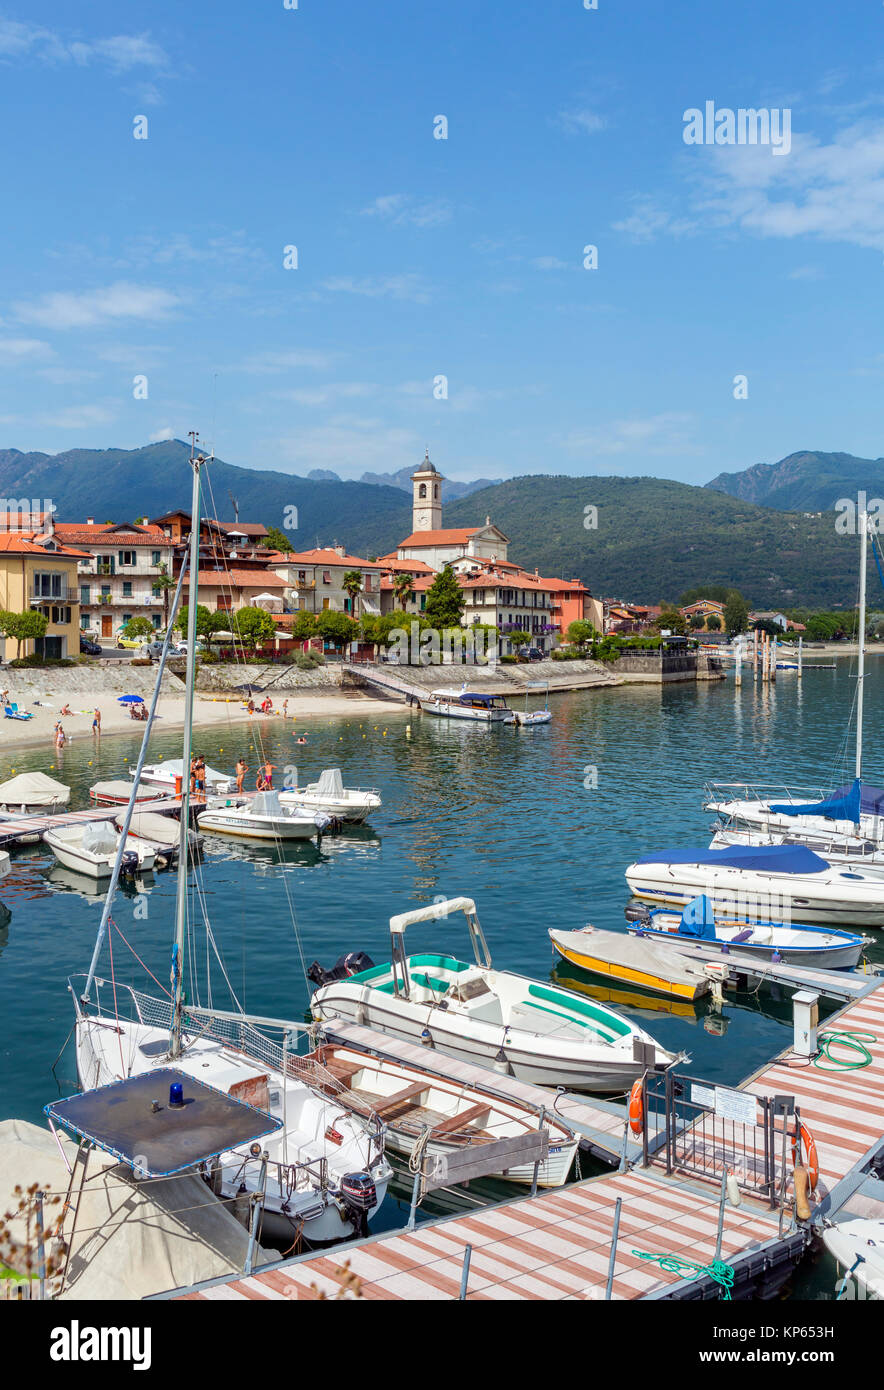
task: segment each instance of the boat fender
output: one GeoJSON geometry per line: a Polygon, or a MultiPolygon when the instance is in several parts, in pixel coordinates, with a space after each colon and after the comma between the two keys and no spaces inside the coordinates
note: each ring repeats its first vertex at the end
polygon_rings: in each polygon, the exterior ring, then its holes
{"type": "Polygon", "coordinates": [[[733,1207],[738,1207],[741,1205],[741,1195],[737,1178],[733,1172],[729,1172],[726,1181],[726,1187],[728,1199],[733,1207]]]}
{"type": "Polygon", "coordinates": [[[644,1128],[644,1120],[643,1079],[637,1079],[633,1084],[630,1091],[628,1107],[629,1126],[633,1134],[640,1135],[644,1128]]]}
{"type": "Polygon", "coordinates": [[[803,1165],[797,1164],[793,1171],[793,1177],[795,1197],[795,1212],[798,1219],[802,1221],[810,1220],[811,1215],[811,1209],[807,1199],[809,1183],[809,1176],[808,1171],[803,1165]]]}
{"type": "Polygon", "coordinates": [[[812,1135],[805,1125],[799,1121],[792,1139],[793,1167],[795,1171],[796,1183],[796,1198],[798,1186],[797,1176],[800,1167],[805,1173],[808,1187],[811,1192],[816,1189],[819,1177],[819,1164],[815,1141],[812,1135]]]}

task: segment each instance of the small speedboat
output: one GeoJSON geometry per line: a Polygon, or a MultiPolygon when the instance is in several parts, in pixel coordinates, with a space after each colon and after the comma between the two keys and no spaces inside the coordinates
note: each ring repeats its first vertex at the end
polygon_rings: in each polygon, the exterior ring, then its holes
{"type": "MultiPolygon", "coordinates": [[[[176,795],[176,783],[183,777],[183,760],[179,758],[166,760],[143,768],[139,780],[139,787],[148,786],[161,788],[170,796],[176,795]]],[[[207,766],[205,770],[206,791],[216,795],[226,795],[236,791],[236,780],[231,777],[207,766]]],[[[129,775],[134,777],[136,768],[129,768],[129,775]]]]}
{"type": "Polygon", "coordinates": [[[626,868],[626,879],[634,896],[681,911],[696,895],[707,894],[712,901],[715,918],[789,921],[793,918],[816,925],[851,925],[884,928],[884,881],[879,877],[833,865],[803,845],[738,846],[721,850],[691,849],[666,850],[644,856],[626,868]]]}
{"type": "Polygon", "coordinates": [[[278,792],[256,792],[245,804],[228,803],[207,808],[198,815],[198,824],[201,831],[253,839],[290,840],[308,839],[322,834],[331,818],[324,813],[294,804],[282,805],[278,792]]]}
{"type": "Polygon", "coordinates": [[[420,700],[420,709],[427,714],[482,723],[513,723],[513,714],[504,696],[470,691],[464,688],[442,688],[432,691],[429,696],[420,700]]]}
{"type": "MultiPolygon", "coordinates": [[[[516,1138],[538,1129],[538,1114],[527,1104],[387,1058],[375,1057],[345,1046],[327,1043],[298,1061],[298,1066],[315,1063],[315,1073],[303,1072],[304,1078],[330,1095],[339,1094],[343,1104],[356,1104],[362,1114],[375,1116],[384,1126],[385,1148],[407,1156],[423,1150],[431,1154],[460,1151],[503,1139],[516,1138]]],[[[537,1185],[556,1188],[566,1182],[578,1147],[578,1140],[567,1125],[555,1117],[545,1116],[543,1122],[548,1132],[548,1158],[538,1166],[537,1185]]],[[[535,1169],[531,1162],[488,1175],[517,1183],[532,1183],[535,1169]]]]}
{"type": "Polygon", "coordinates": [[[552,714],[548,707],[548,701],[549,685],[548,681],[530,681],[526,685],[525,709],[512,711],[512,723],[522,727],[532,727],[546,724],[552,720],[552,714]],[[545,702],[543,706],[535,709],[529,709],[529,694],[532,690],[545,694],[545,702]]]}
{"type": "MultiPolygon", "coordinates": [[[[89,798],[98,805],[128,804],[132,794],[132,784],[122,779],[100,780],[89,788],[89,798]]],[[[163,798],[162,790],[157,786],[143,786],[140,782],[135,797],[136,804],[148,803],[163,798]]]]}
{"type": "MultiPolygon", "coordinates": [[[[130,834],[150,844],[157,858],[158,867],[166,867],[174,864],[177,859],[181,826],[180,821],[173,817],[146,810],[134,810],[130,822],[130,834]]],[[[195,852],[199,844],[200,837],[197,831],[189,828],[187,832],[191,855],[195,852]]],[[[121,829],[125,819],[125,811],[121,811],[115,817],[115,824],[121,829]]]]}
{"type": "Polygon", "coordinates": [[[825,928],[768,921],[716,918],[708,895],[700,895],[689,902],[681,913],[638,905],[626,909],[629,932],[639,937],[672,945],[676,950],[689,950],[693,944],[715,947],[728,954],[826,969],[855,970],[865,947],[873,938],[825,928]]]}
{"type": "MultiPolygon", "coordinates": [[[[109,878],[112,872],[121,834],[107,821],[90,822],[56,826],[45,831],[42,837],[59,862],[66,867],[94,878],[109,878]]],[[[132,874],[153,868],[155,857],[153,846],[133,836],[127,839],[121,866],[121,873],[132,874]]]]}
{"type": "Polygon", "coordinates": [[[342,1017],[538,1085],[563,1086],[580,1091],[613,1092],[626,1090],[646,1069],[664,1071],[680,1060],[627,1018],[572,991],[494,968],[472,898],[458,897],[390,918],[391,963],[330,973],[313,963],[307,974],[319,986],[310,1001],[315,1020],[342,1017]],[[404,936],[407,926],[428,921],[436,922],[456,912],[465,913],[475,960],[469,964],[442,952],[405,955],[404,936]]]}
{"type": "Polygon", "coordinates": [[[710,844],[710,849],[726,849],[733,845],[803,845],[812,850],[831,865],[859,869],[866,875],[884,879],[884,850],[880,844],[858,836],[809,830],[789,834],[785,832],[767,832],[759,829],[737,828],[729,825],[716,829],[710,844]]]}
{"type": "Polygon", "coordinates": [[[839,1298],[847,1297],[851,1279],[855,1283],[857,1292],[852,1295],[876,1302],[884,1299],[884,1220],[858,1218],[843,1221],[823,1229],[822,1238],[827,1251],[835,1259],[842,1277],[839,1287],[839,1298]]]}
{"type": "Polygon", "coordinates": [[[279,797],[281,805],[299,805],[314,811],[320,811],[332,818],[354,824],[362,824],[372,811],[381,807],[381,797],[376,791],[344,787],[340,769],[334,768],[322,771],[318,780],[303,787],[287,789],[280,792],[279,797]]]}
{"type": "Polygon", "coordinates": [[[3,819],[52,813],[68,805],[71,794],[71,788],[40,771],[19,774],[0,784],[0,815],[3,819]]]}

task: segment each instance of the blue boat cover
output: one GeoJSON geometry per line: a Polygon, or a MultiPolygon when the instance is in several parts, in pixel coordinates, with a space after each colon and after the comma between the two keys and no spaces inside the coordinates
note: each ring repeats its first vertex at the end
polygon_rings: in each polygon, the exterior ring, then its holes
{"type": "MultiPolygon", "coordinates": [[[[855,779],[851,787],[839,787],[830,797],[817,803],[803,804],[771,804],[770,808],[771,812],[789,815],[816,815],[837,820],[848,820],[858,824],[860,819],[860,807],[865,798],[866,790],[884,799],[884,793],[875,788],[863,789],[859,779],[855,779]]],[[[869,814],[876,814],[875,810],[870,810],[869,814]]]]}
{"type": "Polygon", "coordinates": [[[705,849],[684,849],[664,850],[643,857],[635,861],[637,865],[658,863],[671,864],[694,864],[781,873],[799,874],[818,873],[829,869],[829,864],[809,849],[800,845],[744,846],[739,845],[717,850],[705,849]]]}
{"type": "Polygon", "coordinates": [[[709,897],[704,894],[693,898],[684,908],[678,930],[681,935],[703,940],[717,941],[712,903],[709,897]]]}
{"type": "MultiPolygon", "coordinates": [[[[884,788],[874,786],[866,784],[861,784],[860,809],[862,814],[873,815],[884,815],[884,788]]],[[[832,800],[847,795],[850,790],[846,785],[836,789],[832,794],[832,800]]]]}

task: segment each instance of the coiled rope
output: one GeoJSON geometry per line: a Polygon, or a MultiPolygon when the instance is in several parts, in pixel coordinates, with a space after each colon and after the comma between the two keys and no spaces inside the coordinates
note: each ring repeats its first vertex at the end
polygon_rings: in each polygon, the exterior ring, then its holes
{"type": "Polygon", "coordinates": [[[735,1274],[733,1267],[719,1260],[715,1260],[707,1265],[682,1259],[674,1254],[666,1253],[652,1253],[632,1250],[633,1255],[643,1260],[659,1263],[661,1269],[690,1278],[706,1276],[721,1286],[721,1299],[730,1301],[735,1274]]]}

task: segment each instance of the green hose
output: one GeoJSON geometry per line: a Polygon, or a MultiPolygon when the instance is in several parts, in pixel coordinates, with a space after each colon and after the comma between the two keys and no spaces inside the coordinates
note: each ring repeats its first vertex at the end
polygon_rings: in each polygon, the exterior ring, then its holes
{"type": "Polygon", "coordinates": [[[731,1289],[734,1282],[734,1268],[718,1260],[706,1265],[682,1259],[674,1254],[666,1253],[651,1253],[632,1250],[632,1254],[641,1259],[659,1263],[661,1269],[689,1277],[698,1277],[705,1275],[721,1286],[722,1291],[720,1297],[724,1300],[732,1300],[731,1289]]]}
{"type": "Polygon", "coordinates": [[[864,1044],[879,1041],[874,1033],[843,1031],[833,1031],[820,1034],[818,1039],[820,1046],[820,1051],[814,1059],[814,1066],[824,1071],[832,1072],[865,1068],[874,1061],[871,1052],[864,1044]],[[859,1060],[835,1056],[830,1049],[835,1047],[839,1047],[855,1054],[859,1060]],[[832,1065],[823,1065],[823,1060],[832,1065]]]}

